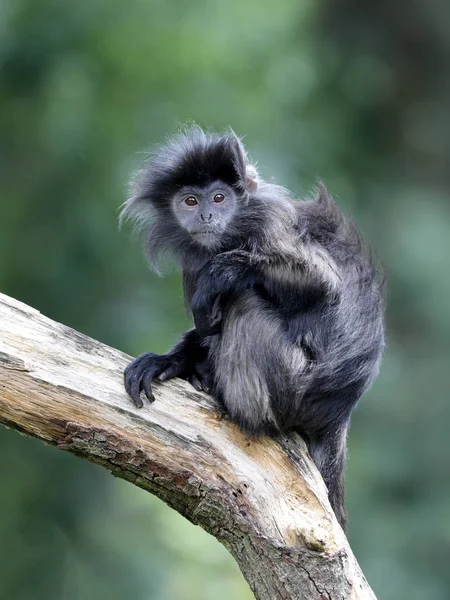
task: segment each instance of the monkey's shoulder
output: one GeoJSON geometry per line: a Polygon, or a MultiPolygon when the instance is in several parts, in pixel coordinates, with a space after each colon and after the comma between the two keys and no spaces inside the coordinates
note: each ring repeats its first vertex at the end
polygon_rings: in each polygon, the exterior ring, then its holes
{"type": "Polygon", "coordinates": [[[333,255],[340,255],[340,250],[344,249],[346,254],[350,250],[355,253],[366,255],[371,254],[366,241],[351,216],[345,213],[328,193],[325,187],[321,185],[318,195],[312,199],[293,201],[292,205],[296,213],[296,220],[295,227],[298,231],[299,237],[306,243],[311,243],[321,245],[333,255]]]}

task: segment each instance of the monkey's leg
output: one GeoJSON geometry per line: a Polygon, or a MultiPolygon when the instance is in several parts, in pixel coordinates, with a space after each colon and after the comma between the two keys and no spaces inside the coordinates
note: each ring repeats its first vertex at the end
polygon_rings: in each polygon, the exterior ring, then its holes
{"type": "Polygon", "coordinates": [[[138,408],[142,407],[141,391],[144,391],[149,401],[153,403],[154,399],[151,384],[155,378],[160,381],[175,377],[180,377],[188,380],[197,390],[209,392],[212,386],[212,373],[207,355],[208,351],[201,343],[201,339],[195,329],[185,333],[181,341],[168,353],[161,355],[153,353],[143,353],[127,366],[124,373],[125,388],[138,408]]]}
{"type": "Polygon", "coordinates": [[[279,430],[282,423],[277,405],[279,396],[288,397],[290,389],[294,393],[294,380],[291,373],[293,362],[298,370],[307,365],[302,348],[294,348],[284,340],[284,324],[268,302],[250,290],[234,299],[225,308],[225,314],[221,334],[210,340],[211,356],[214,363],[214,396],[223,404],[231,418],[248,431],[255,433],[279,430]]]}
{"type": "Polygon", "coordinates": [[[327,427],[309,436],[310,440],[309,450],[312,457],[321,474],[328,489],[329,499],[338,521],[345,532],[347,527],[347,517],[344,504],[344,471],[346,459],[346,440],[349,423],[345,422],[337,425],[327,427]]]}

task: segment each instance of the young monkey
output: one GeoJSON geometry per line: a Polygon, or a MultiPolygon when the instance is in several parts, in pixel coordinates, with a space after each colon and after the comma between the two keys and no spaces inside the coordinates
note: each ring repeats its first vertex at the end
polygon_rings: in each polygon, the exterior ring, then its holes
{"type": "Polygon", "coordinates": [[[296,430],[305,437],[311,454],[328,487],[330,502],[343,529],[347,528],[344,501],[344,473],[347,434],[352,409],[377,375],[384,344],[382,279],[353,223],[341,213],[322,184],[314,200],[295,201],[283,187],[261,180],[248,160],[242,143],[232,132],[223,135],[209,134],[194,126],[169,139],[166,145],[150,156],[133,180],[131,196],[123,208],[121,219],[132,219],[145,231],[147,254],[155,267],[160,253],[168,250],[182,265],[184,298],[194,317],[195,328],[185,333],[179,343],[164,356],[146,352],[133,361],[125,371],[125,388],[138,407],[142,407],[141,391],[153,402],[152,381],[178,377],[188,379],[196,389],[210,392],[242,428],[255,434],[296,430]]]}

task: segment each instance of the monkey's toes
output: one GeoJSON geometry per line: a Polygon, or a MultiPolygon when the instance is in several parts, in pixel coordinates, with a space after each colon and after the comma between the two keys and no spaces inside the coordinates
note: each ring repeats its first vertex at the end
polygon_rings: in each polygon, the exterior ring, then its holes
{"type": "Polygon", "coordinates": [[[143,402],[141,396],[141,390],[144,392],[149,402],[153,402],[155,398],[153,394],[151,385],[152,379],[161,372],[161,357],[153,353],[144,353],[138,357],[125,369],[124,376],[124,382],[126,391],[133,400],[137,408],[143,408],[143,402]]]}

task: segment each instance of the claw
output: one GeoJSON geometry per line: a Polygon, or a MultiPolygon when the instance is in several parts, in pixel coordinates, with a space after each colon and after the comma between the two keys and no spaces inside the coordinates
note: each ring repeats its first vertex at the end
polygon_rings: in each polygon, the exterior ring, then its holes
{"type": "Polygon", "coordinates": [[[137,408],[143,408],[143,402],[140,396],[140,395],[138,396],[133,396],[132,398],[137,408]]]}
{"type": "Polygon", "coordinates": [[[189,381],[194,388],[198,391],[203,391],[203,389],[204,389],[202,384],[198,377],[194,374],[193,374],[189,377],[189,381]]]}
{"type": "Polygon", "coordinates": [[[133,373],[133,374],[130,378],[130,383],[129,385],[130,389],[129,393],[131,397],[135,403],[137,407],[142,407],[143,403],[140,396],[141,382],[142,377],[141,372],[133,373]]]}
{"type": "Polygon", "coordinates": [[[152,403],[156,400],[152,391],[151,383],[153,376],[153,372],[151,371],[148,373],[146,373],[142,380],[142,386],[145,394],[150,403],[152,403]]]}

